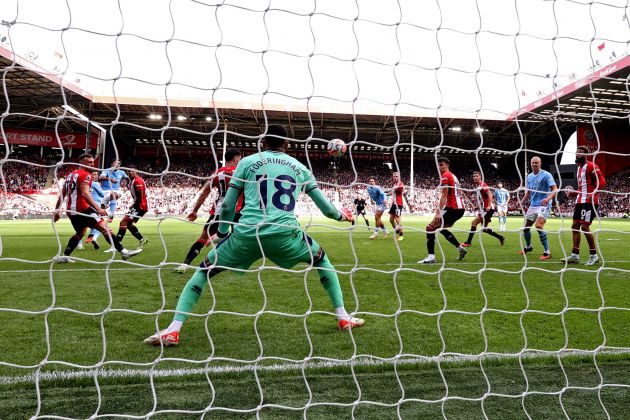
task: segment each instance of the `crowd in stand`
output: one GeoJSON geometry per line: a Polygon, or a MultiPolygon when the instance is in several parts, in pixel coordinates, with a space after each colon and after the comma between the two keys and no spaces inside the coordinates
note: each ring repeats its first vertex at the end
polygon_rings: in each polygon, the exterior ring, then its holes
{"type": "MultiPolygon", "coordinates": [[[[200,187],[214,171],[215,163],[210,159],[175,161],[144,159],[135,159],[134,163],[145,180],[147,187],[150,213],[183,215],[188,213],[194,204],[200,187]]],[[[397,170],[401,173],[403,184],[410,186],[410,161],[391,162],[387,164],[382,161],[342,159],[336,162],[325,159],[312,159],[309,164],[325,196],[339,206],[351,207],[355,197],[362,196],[369,203],[366,192],[366,186],[370,177],[374,177],[378,185],[386,189],[392,187],[391,172],[397,170]]],[[[439,182],[437,166],[433,160],[414,162],[413,188],[407,192],[413,213],[430,214],[435,211],[439,197],[436,188],[439,182]]],[[[27,194],[44,188],[49,168],[8,161],[2,168],[6,179],[8,192],[27,194]]],[[[603,216],[619,217],[630,212],[630,169],[626,169],[609,178],[607,186],[600,196],[600,211],[603,216]]],[[[499,170],[498,165],[483,165],[483,177],[492,189],[500,181],[510,192],[509,212],[520,213],[522,209],[519,199],[522,195],[524,186],[517,172],[509,169],[499,170]]],[[[476,161],[454,161],[450,168],[459,177],[467,210],[470,214],[476,210],[476,188],[472,181],[472,173],[479,168],[476,161]]],[[[49,211],[48,207],[42,204],[38,206],[26,198],[14,193],[4,208],[27,209],[19,212],[36,212],[49,211]]],[[[568,200],[565,194],[559,193],[555,211],[564,214],[572,214],[573,200],[568,200]]],[[[50,193],[57,193],[65,175],[74,168],[70,165],[63,165],[56,168],[57,182],[52,185],[50,193]]],[[[307,197],[302,196],[297,205],[298,213],[317,214],[317,210],[307,197]]],[[[125,193],[120,200],[119,211],[124,211],[131,202],[130,193],[125,193]]],[[[201,213],[208,213],[213,201],[212,195],[201,209],[201,213]]],[[[372,210],[368,204],[368,212],[372,210]]],[[[43,161],[37,163],[47,164],[43,161]]]]}
{"type": "MultiPolygon", "coordinates": [[[[46,187],[49,168],[20,162],[7,162],[2,165],[2,173],[5,179],[7,191],[13,193],[29,194],[40,191],[46,187]]],[[[42,161],[33,162],[44,165],[47,164],[42,161]]]]}

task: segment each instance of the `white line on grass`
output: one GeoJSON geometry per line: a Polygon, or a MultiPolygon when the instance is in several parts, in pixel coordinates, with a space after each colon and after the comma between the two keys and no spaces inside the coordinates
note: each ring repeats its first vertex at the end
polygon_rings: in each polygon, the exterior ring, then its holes
{"type": "MultiPolygon", "coordinates": [[[[335,264],[336,267],[346,267],[369,268],[373,269],[379,266],[419,267],[430,267],[430,266],[414,263],[378,263],[380,264],[370,265],[361,264],[357,265],[351,264],[335,264]]],[[[467,262],[453,262],[452,268],[464,265],[487,265],[490,269],[494,265],[523,265],[523,263],[506,261],[486,262],[467,262]]],[[[160,267],[130,267],[128,268],[109,268],[108,271],[131,271],[154,270],[160,269],[160,267]]],[[[21,270],[18,269],[14,270],[0,270],[0,273],[25,273],[48,272],[51,269],[29,269],[21,270]]],[[[78,268],[76,269],[67,269],[51,270],[55,272],[100,271],[104,271],[106,268],[78,268]]],[[[535,267],[539,265],[553,265],[562,266],[563,264],[558,261],[536,261],[534,265],[530,263],[529,267],[535,267]]],[[[606,260],[606,263],[630,263],[630,260],[606,260]]],[[[170,270],[176,265],[180,264],[173,263],[166,266],[161,267],[162,270],[170,270]]],[[[432,265],[436,267],[441,267],[440,263],[432,265]]],[[[190,270],[191,274],[195,268],[193,265],[190,270]]]]}
{"type": "MultiPolygon", "coordinates": [[[[428,365],[438,363],[453,363],[501,360],[520,360],[518,354],[486,353],[478,355],[466,355],[420,356],[414,357],[407,355],[398,358],[382,359],[364,355],[358,356],[353,360],[334,360],[322,361],[318,360],[300,363],[282,363],[260,366],[253,364],[235,366],[231,365],[203,368],[173,369],[157,369],[152,371],[148,369],[103,369],[96,371],[92,368],[81,370],[66,370],[47,372],[16,376],[0,376],[0,385],[6,385],[47,381],[84,379],[96,376],[101,379],[112,378],[133,378],[154,377],[158,378],[175,377],[210,374],[233,373],[260,371],[279,371],[283,372],[338,367],[363,366],[414,365],[428,365]]],[[[611,349],[598,351],[586,350],[548,351],[531,350],[522,352],[520,358],[530,360],[556,358],[562,359],[580,356],[607,355],[630,355],[630,349],[611,349]]]]}

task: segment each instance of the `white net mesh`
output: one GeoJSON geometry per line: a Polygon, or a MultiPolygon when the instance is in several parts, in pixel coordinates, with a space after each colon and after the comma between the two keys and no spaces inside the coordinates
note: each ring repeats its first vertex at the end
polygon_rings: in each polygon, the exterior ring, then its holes
{"type": "MultiPolygon", "coordinates": [[[[629,196],[627,135],[629,117],[628,1],[489,1],[291,2],[119,1],[79,2],[11,0],[0,3],[3,106],[0,128],[4,146],[0,152],[0,289],[0,418],[192,417],[529,418],[625,418],[629,402],[630,298],[628,283],[630,264],[627,256],[629,196]],[[265,258],[242,270],[224,272],[212,278],[184,327],[179,347],[149,347],[142,340],[170,323],[189,275],[172,271],[182,264],[219,192],[212,190],[194,223],[184,218],[193,210],[203,181],[214,179],[228,149],[239,148],[245,156],[261,151],[259,141],[272,123],[284,124],[290,137],[288,152],[311,169],[324,196],[338,207],[353,207],[356,198],[366,199],[366,218],[359,213],[353,226],[324,218],[309,197],[301,196],[294,210],[304,231],[325,249],[339,278],[347,312],[366,320],[363,328],[340,332],[328,297],[311,264],[282,269],[265,258]],[[128,262],[89,243],[71,253],[74,264],[58,264],[73,230],[67,218],[50,222],[61,181],[85,149],[97,154],[104,169],[117,157],[124,168],[133,163],[147,184],[149,211],[136,226],[148,241],[142,253],[128,262]],[[439,204],[439,156],[447,156],[461,184],[466,214],[449,230],[463,243],[481,202],[472,173],[476,170],[494,193],[500,181],[509,193],[505,232],[495,214],[491,227],[506,243],[477,229],[465,259],[441,233],[435,245],[437,264],[422,266],[428,227],[439,204]],[[574,201],[564,192],[578,186],[572,148],[586,144],[607,182],[597,186],[601,202],[592,226],[600,262],[585,266],[589,254],[583,233],[579,266],[558,262],[571,254],[574,201]],[[533,254],[516,255],[524,247],[523,214],[531,204],[523,200],[532,157],[539,156],[560,190],[545,227],[552,259],[538,260],[544,249],[532,227],[533,254]],[[408,190],[401,221],[405,239],[400,241],[385,207],[382,230],[374,230],[376,206],[365,193],[370,177],[385,190],[393,187],[395,170],[408,190]],[[325,146],[336,137],[349,145],[344,157],[331,159],[325,146]]],[[[124,187],[111,227],[115,232],[134,199],[124,187]]],[[[140,246],[129,231],[122,242],[129,250],[140,246]]],[[[195,268],[202,258],[186,261],[195,268]]]]}

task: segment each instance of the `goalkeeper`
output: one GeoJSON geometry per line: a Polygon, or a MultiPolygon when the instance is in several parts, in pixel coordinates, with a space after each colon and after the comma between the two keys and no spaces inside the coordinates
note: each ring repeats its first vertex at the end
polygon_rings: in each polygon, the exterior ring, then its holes
{"type": "Polygon", "coordinates": [[[192,311],[210,279],[226,269],[246,270],[255,262],[264,256],[286,270],[300,263],[307,263],[317,268],[321,284],[328,295],[337,315],[339,329],[359,328],[365,321],[350,316],[345,310],[342,293],[336,272],[327,255],[318,243],[301,230],[294,213],[299,193],[305,191],[326,217],[340,221],[353,221],[352,211],[346,209],[339,211],[324,197],[311,173],[302,163],[284,153],[288,145],[287,132],[282,125],[270,125],[264,140],[266,150],[251,155],[241,160],[233,175],[221,210],[218,237],[223,238],[207,256],[185,286],[177,303],[175,316],[169,327],[147,338],[144,342],[155,345],[173,346],[179,344],[179,333],[187,317],[192,311]],[[239,223],[234,226],[232,236],[228,234],[238,198],[241,193],[245,195],[239,223]]]}

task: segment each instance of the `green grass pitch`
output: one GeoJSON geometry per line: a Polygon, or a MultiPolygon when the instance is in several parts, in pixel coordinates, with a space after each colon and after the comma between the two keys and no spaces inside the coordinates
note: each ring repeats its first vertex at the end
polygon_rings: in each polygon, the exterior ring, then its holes
{"type": "MultiPolygon", "coordinates": [[[[371,242],[362,219],[352,232],[347,225],[319,218],[300,218],[304,227],[325,249],[339,273],[347,309],[366,319],[365,326],[350,333],[336,330],[336,321],[316,274],[301,266],[288,273],[267,262],[263,271],[258,264],[243,276],[225,272],[213,279],[182,331],[181,346],[162,350],[144,345],[142,340],[170,322],[177,298],[192,271],[183,275],[173,273],[202,227],[176,219],[144,219],[138,226],[149,240],[144,253],[129,261],[108,263],[109,254],[93,251],[90,245],[72,255],[87,260],[61,266],[49,260],[64,248],[72,228],[66,219],[53,226],[50,221],[0,221],[0,419],[54,416],[81,418],[111,414],[158,418],[208,418],[381,418],[566,418],[625,418],[630,401],[630,223],[625,220],[605,220],[600,225],[599,244],[604,263],[595,267],[571,266],[566,269],[559,261],[570,248],[570,221],[554,219],[547,223],[553,260],[540,262],[541,245],[533,234],[534,254],[518,256],[520,218],[510,218],[506,244],[502,248],[493,237],[476,235],[465,261],[456,261],[456,250],[439,236],[438,265],[422,266],[415,263],[426,256],[424,228],[427,218],[402,216],[407,228],[403,242],[380,238],[371,242]]],[[[452,232],[463,242],[470,218],[460,220],[452,232]]],[[[137,241],[128,233],[125,246],[135,249],[137,241]]],[[[587,258],[586,242],[582,239],[582,261],[587,258]]]]}

